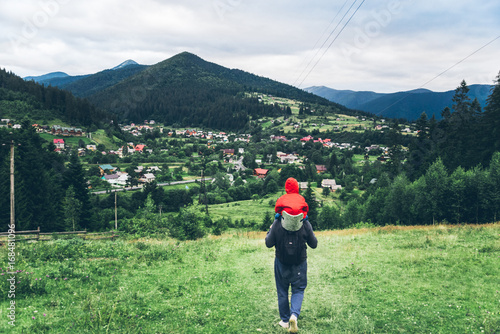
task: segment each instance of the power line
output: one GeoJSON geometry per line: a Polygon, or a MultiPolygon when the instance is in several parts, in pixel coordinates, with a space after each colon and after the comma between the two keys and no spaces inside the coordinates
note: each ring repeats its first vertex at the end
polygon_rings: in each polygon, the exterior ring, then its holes
{"type": "MultiPolygon", "coordinates": [[[[335,30],[336,30],[343,18],[342,18],[336,26],[330,33],[321,46],[311,58],[300,74],[295,80],[292,85],[295,85],[296,83],[304,73],[307,68],[308,68],[312,61],[323,47],[332,35],[335,30]]],[[[331,21],[327,28],[325,29],[314,45],[312,49],[312,50],[316,49],[316,47],[325,34],[330,28],[349,0],[346,0],[335,16],[331,21]]],[[[307,58],[306,56],[302,62],[299,67],[303,67],[302,66],[305,62],[307,58]]],[[[353,1],[356,2],[357,0],[353,1]]]]}
{"type": "MultiPolygon", "coordinates": [[[[298,86],[299,88],[314,69],[326,53],[346,27],[351,20],[358,11],[365,1],[366,0],[363,0],[350,17],[339,32],[337,34],[318,60],[317,60],[313,66],[302,80],[298,86]]],[[[357,0],[356,0],[346,13],[347,14],[350,10],[357,0]]]]}
{"type": "MultiPolygon", "coordinates": [[[[500,39],[500,35],[497,36],[467,56],[457,62],[431,79],[426,82],[417,88],[418,89],[425,87],[428,84],[444,74],[450,70],[466,60],[497,40],[500,39]]],[[[405,94],[403,97],[387,107],[383,109],[374,115],[378,115],[397,104],[408,97],[410,93],[405,94]]]]}

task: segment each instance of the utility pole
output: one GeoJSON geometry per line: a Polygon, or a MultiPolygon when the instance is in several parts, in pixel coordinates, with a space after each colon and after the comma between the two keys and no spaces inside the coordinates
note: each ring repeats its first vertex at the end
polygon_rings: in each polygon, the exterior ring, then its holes
{"type": "Polygon", "coordinates": [[[11,227],[14,226],[15,222],[15,197],[14,176],[14,140],[11,140],[10,165],[10,217],[10,223],[11,227]]]}
{"type": "Polygon", "coordinates": [[[209,214],[208,209],[208,205],[206,193],[205,177],[204,172],[205,172],[206,162],[205,157],[203,154],[202,161],[201,180],[200,190],[199,197],[199,203],[202,203],[202,194],[203,196],[203,201],[205,205],[205,210],[207,215],[209,214]]]}
{"type": "Polygon", "coordinates": [[[114,202],[115,206],[115,230],[117,230],[117,192],[115,189],[115,204],[114,202]]]}

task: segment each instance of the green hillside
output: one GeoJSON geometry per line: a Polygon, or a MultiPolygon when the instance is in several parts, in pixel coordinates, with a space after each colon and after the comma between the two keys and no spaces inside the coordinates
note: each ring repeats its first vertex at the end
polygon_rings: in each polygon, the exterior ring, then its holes
{"type": "MultiPolygon", "coordinates": [[[[266,248],[263,241],[265,233],[234,232],[218,237],[211,237],[196,241],[177,241],[166,238],[127,239],[111,241],[56,240],[34,243],[16,243],[16,312],[15,333],[223,333],[287,333],[278,325],[279,317],[273,270],[274,250],[266,248]]],[[[480,226],[438,226],[406,228],[390,226],[382,228],[319,232],[317,249],[308,249],[308,283],[298,323],[300,333],[497,333],[500,329],[500,314],[498,280],[500,269],[498,265],[499,243],[499,224],[480,226]]],[[[13,332],[6,318],[0,324],[0,333],[13,332]]],[[[3,310],[8,307],[9,300],[5,292],[0,303],[3,310]]],[[[1,291],[9,291],[8,279],[1,279],[1,291]]],[[[0,255],[7,259],[8,247],[1,247],[0,255]]]]}
{"type": "Polygon", "coordinates": [[[238,70],[229,69],[206,61],[190,53],[184,52],[157,64],[110,87],[89,97],[90,100],[98,106],[115,113],[120,120],[141,121],[149,118],[169,125],[194,126],[202,126],[221,129],[244,129],[251,117],[284,115],[286,111],[277,106],[260,103],[257,98],[247,96],[246,91],[259,92],[298,100],[304,103],[321,106],[329,112],[353,113],[349,109],[294,87],[238,70]]]}
{"type": "Polygon", "coordinates": [[[86,97],[110,87],[143,70],[148,67],[144,65],[131,65],[121,69],[105,70],[92,75],[86,76],[81,79],[65,84],[60,85],[61,88],[71,91],[75,96],[82,97],[86,97]]]}
{"type": "Polygon", "coordinates": [[[24,118],[28,118],[38,123],[46,125],[60,120],[64,124],[75,126],[89,126],[109,123],[111,119],[110,115],[97,108],[87,101],[79,98],[75,98],[70,92],[53,87],[48,87],[38,84],[33,81],[26,81],[14,74],[0,68],[0,114],[1,118],[9,118],[20,121],[24,118]]]}

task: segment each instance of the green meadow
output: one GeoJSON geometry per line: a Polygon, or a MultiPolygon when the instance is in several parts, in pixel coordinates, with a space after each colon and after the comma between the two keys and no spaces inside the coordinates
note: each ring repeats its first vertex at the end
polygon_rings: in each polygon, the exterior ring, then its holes
{"type": "MultiPolygon", "coordinates": [[[[218,237],[207,237],[198,241],[180,242],[164,237],[137,239],[126,238],[113,241],[56,240],[34,243],[16,243],[16,269],[20,270],[16,277],[15,328],[8,324],[7,308],[9,304],[6,268],[2,267],[0,332],[5,333],[287,333],[277,325],[279,320],[273,274],[274,250],[265,248],[264,241],[265,233],[233,231],[218,237]]],[[[300,333],[500,333],[500,227],[499,223],[485,226],[458,226],[394,227],[318,232],[319,248],[308,251],[308,286],[298,324],[300,333]]],[[[4,245],[0,250],[3,263],[7,262],[7,250],[4,245]]]]}

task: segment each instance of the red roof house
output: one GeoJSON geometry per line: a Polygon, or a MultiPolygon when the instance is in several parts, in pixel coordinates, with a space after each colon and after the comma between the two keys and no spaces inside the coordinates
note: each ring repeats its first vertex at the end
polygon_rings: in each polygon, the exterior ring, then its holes
{"type": "Polygon", "coordinates": [[[64,149],[65,143],[64,144],[64,139],[54,139],[53,142],[56,147],[56,148],[60,149],[64,149]]]}
{"type": "Polygon", "coordinates": [[[258,178],[262,178],[266,177],[269,171],[268,169],[257,168],[255,169],[254,170],[254,176],[257,176],[258,178]]]}
{"type": "Polygon", "coordinates": [[[135,151],[140,152],[142,153],[144,149],[146,146],[147,145],[136,145],[135,147],[135,151]]]}

